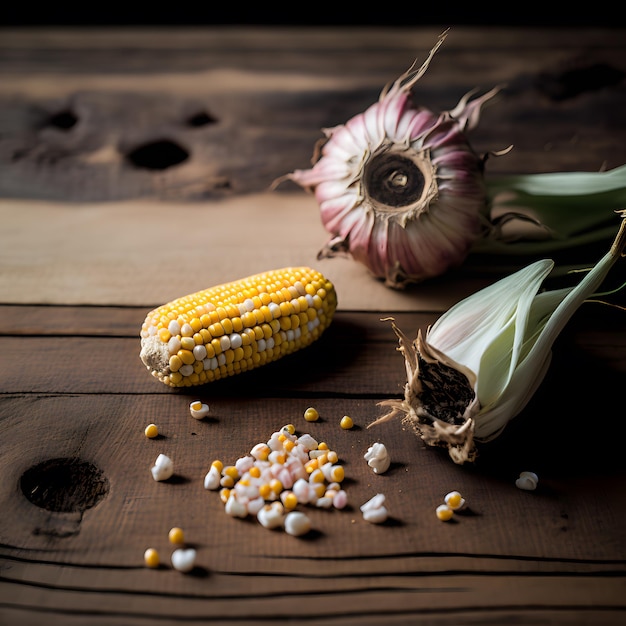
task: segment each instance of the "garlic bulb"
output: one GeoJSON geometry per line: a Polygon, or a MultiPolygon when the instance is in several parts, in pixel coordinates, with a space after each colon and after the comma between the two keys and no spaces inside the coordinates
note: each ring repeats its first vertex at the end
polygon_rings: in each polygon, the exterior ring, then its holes
{"type": "Polygon", "coordinates": [[[426,444],[446,446],[451,457],[458,464],[474,460],[476,455],[475,442],[487,442],[498,436],[510,420],[522,411],[541,383],[549,366],[554,342],[563,328],[582,303],[595,293],[616,261],[626,254],[626,210],[621,212],[621,226],[611,248],[576,286],[539,292],[543,282],[552,270],[555,262],[546,259],[535,262],[475,293],[450,308],[427,331],[424,337],[420,330],[413,344],[393,323],[405,361],[407,379],[403,400],[388,400],[380,403],[391,411],[373,423],[378,423],[402,414],[426,444]]]}
{"type": "Polygon", "coordinates": [[[498,92],[497,88],[474,100],[468,93],[451,112],[435,113],[411,103],[412,88],[427,69],[432,58],[448,34],[443,33],[420,69],[411,68],[381,93],[379,101],[344,124],[324,131],[327,139],[321,151],[321,157],[309,170],[296,170],[285,177],[314,193],[319,204],[322,223],[332,237],[318,253],[318,259],[341,255],[350,256],[365,265],[372,274],[394,289],[438,275],[464,262],[475,240],[488,228],[486,190],[483,177],[484,159],[474,152],[463,133],[477,125],[482,106],[498,92]]]}
{"type": "MultiPolygon", "coordinates": [[[[379,101],[341,125],[324,129],[325,143],[315,151],[311,169],[297,169],[274,182],[291,180],[316,196],[322,224],[331,235],[318,254],[318,259],[340,256],[351,257],[368,268],[371,274],[396,290],[435,277],[463,264],[471,254],[479,271],[499,271],[503,263],[494,263],[489,255],[518,257],[520,268],[526,259],[534,260],[593,243],[607,243],[613,235],[613,212],[622,208],[626,199],[626,164],[609,171],[585,172],[556,172],[495,177],[486,176],[486,155],[476,155],[466,134],[478,125],[482,107],[500,91],[499,86],[473,100],[474,91],[466,94],[452,110],[439,113],[414,105],[413,89],[448,34],[443,32],[420,68],[413,66],[380,93],[379,101]]],[[[581,259],[574,265],[584,268],[589,259],[581,259]]],[[[511,146],[495,154],[506,154],[511,146]]]]}

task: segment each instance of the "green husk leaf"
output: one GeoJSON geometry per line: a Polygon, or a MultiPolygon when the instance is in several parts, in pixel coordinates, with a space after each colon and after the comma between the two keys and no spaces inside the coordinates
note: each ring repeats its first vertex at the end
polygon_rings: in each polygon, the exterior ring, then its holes
{"type": "Polygon", "coordinates": [[[565,172],[519,175],[493,178],[487,180],[489,204],[489,218],[492,228],[486,237],[476,242],[472,252],[477,254],[536,255],[549,256],[555,252],[611,240],[614,230],[615,212],[626,207],[626,164],[612,170],[600,172],[565,172]]]}

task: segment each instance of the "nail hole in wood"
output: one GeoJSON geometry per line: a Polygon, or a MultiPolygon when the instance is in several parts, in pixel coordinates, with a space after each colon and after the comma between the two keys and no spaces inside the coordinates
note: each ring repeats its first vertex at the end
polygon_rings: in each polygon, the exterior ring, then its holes
{"type": "Polygon", "coordinates": [[[200,127],[216,123],[217,121],[214,117],[203,111],[201,111],[189,117],[187,121],[187,124],[192,127],[200,127]]]}
{"type": "Polygon", "coordinates": [[[153,170],[164,170],[170,167],[180,164],[189,158],[189,154],[186,150],[176,143],[170,140],[164,139],[150,142],[137,147],[127,154],[127,158],[136,167],[153,170]]]}
{"type": "Polygon", "coordinates": [[[48,125],[55,127],[62,130],[68,130],[75,126],[78,121],[78,117],[70,110],[64,110],[56,113],[51,116],[48,120],[48,125]]]}
{"type": "Polygon", "coordinates": [[[76,458],[58,458],[45,461],[27,470],[20,479],[20,486],[23,493],[30,502],[41,508],[55,512],[81,512],[94,506],[107,495],[109,488],[109,482],[101,470],[91,463],[76,458]]]}

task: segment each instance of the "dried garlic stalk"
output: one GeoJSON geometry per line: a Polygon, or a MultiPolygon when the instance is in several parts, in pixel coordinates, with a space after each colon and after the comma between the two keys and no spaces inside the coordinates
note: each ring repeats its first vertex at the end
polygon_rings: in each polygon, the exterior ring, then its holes
{"type": "MultiPolygon", "coordinates": [[[[485,174],[487,156],[475,153],[466,134],[478,125],[482,107],[500,91],[500,86],[473,100],[474,92],[467,93],[452,110],[436,113],[413,103],[414,89],[448,34],[444,31],[420,68],[415,65],[380,93],[379,101],[341,125],[324,130],[325,138],[322,148],[316,147],[311,169],[298,169],[276,181],[292,180],[317,198],[322,223],[331,236],[318,254],[318,259],[345,255],[365,265],[371,274],[393,288],[402,288],[442,274],[463,264],[471,253],[480,255],[503,254],[539,258],[553,255],[557,251],[593,242],[609,242],[613,232],[613,212],[626,205],[626,165],[608,172],[574,172],[521,175],[491,180],[485,174]]],[[[484,268],[501,268],[501,264],[483,261],[484,268]]]]}

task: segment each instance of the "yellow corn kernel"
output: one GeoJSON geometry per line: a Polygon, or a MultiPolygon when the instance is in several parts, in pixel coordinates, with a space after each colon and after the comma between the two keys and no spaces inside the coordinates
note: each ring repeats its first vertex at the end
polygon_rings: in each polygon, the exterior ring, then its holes
{"type": "Polygon", "coordinates": [[[318,411],[314,408],[310,407],[305,410],[304,415],[304,419],[309,422],[314,422],[318,420],[319,419],[319,415],[318,411]]]}
{"type": "Polygon", "coordinates": [[[291,491],[287,492],[284,492],[285,496],[281,498],[283,505],[286,510],[293,510],[297,506],[298,502],[297,496],[291,491]]]}
{"type": "Polygon", "coordinates": [[[157,550],[153,548],[148,548],[144,553],[144,559],[145,565],[149,568],[155,569],[159,567],[160,563],[160,558],[159,554],[157,550]]]}
{"type": "Polygon", "coordinates": [[[152,439],[157,437],[159,433],[157,425],[152,423],[147,426],[146,427],[144,433],[145,431],[145,436],[152,439]]]}
{"type": "Polygon", "coordinates": [[[277,479],[271,479],[269,485],[272,492],[277,495],[284,489],[283,485],[281,481],[277,479]]]}
{"type": "Polygon", "coordinates": [[[346,416],[343,416],[340,422],[340,427],[343,429],[347,430],[353,428],[354,424],[352,419],[350,416],[344,415],[346,416]]]}
{"type": "Polygon", "coordinates": [[[163,343],[167,343],[171,337],[171,334],[167,328],[160,328],[158,332],[159,338],[163,343]]]}
{"type": "Polygon", "coordinates": [[[250,276],[237,281],[220,285],[176,299],[148,313],[141,329],[141,359],[151,374],[165,384],[174,387],[185,387],[217,380],[269,363],[309,345],[320,337],[332,321],[337,305],[337,297],[334,286],[319,271],[306,267],[289,267],[250,276]],[[216,364],[210,360],[225,354],[225,361],[216,364]],[[249,355],[246,350],[246,345],[252,347],[249,355]]]}
{"type": "Polygon", "coordinates": [[[339,465],[333,465],[326,471],[328,482],[335,482],[340,483],[344,480],[345,472],[343,466],[339,465]]]}
{"type": "Polygon", "coordinates": [[[444,521],[448,521],[452,519],[453,515],[453,510],[444,503],[436,508],[436,515],[439,520],[444,521]]]}
{"type": "Polygon", "coordinates": [[[231,466],[227,466],[222,469],[222,473],[224,476],[228,476],[235,480],[239,479],[239,473],[235,465],[229,465],[231,466]]]}
{"type": "Polygon", "coordinates": [[[173,527],[169,532],[168,536],[170,543],[175,544],[184,544],[184,532],[181,528],[177,527],[173,527]]]}
{"type": "Polygon", "coordinates": [[[320,468],[317,468],[312,471],[309,476],[309,483],[317,483],[324,482],[325,480],[324,474],[320,468]]]}
{"type": "Polygon", "coordinates": [[[319,499],[320,498],[324,495],[324,494],[326,490],[326,486],[324,482],[313,482],[309,484],[311,489],[319,499]]]}

